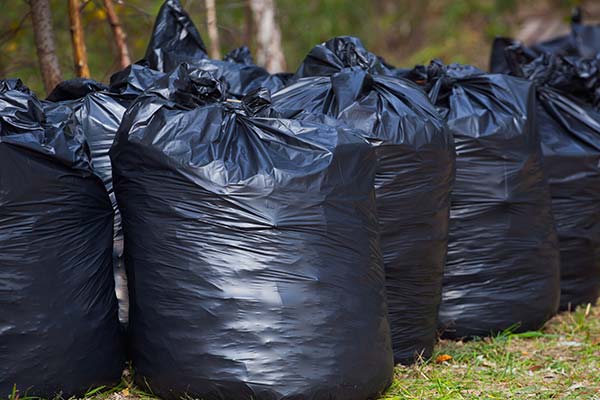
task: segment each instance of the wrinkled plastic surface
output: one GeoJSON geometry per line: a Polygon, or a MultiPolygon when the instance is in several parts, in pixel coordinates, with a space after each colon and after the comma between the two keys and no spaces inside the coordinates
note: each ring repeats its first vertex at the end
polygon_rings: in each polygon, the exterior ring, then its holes
{"type": "Polygon", "coordinates": [[[207,59],[194,62],[194,67],[210,72],[218,79],[220,79],[226,83],[225,93],[227,97],[239,99],[250,93],[261,88],[265,88],[274,91],[282,89],[288,81],[286,75],[272,75],[263,68],[250,63],[240,63],[228,61],[211,60],[207,59]]]}
{"type": "Polygon", "coordinates": [[[0,397],[8,397],[15,384],[22,395],[52,398],[60,392],[66,398],[84,393],[91,388],[118,383],[124,363],[120,338],[112,269],[112,208],[104,186],[93,173],[83,137],[63,129],[43,125],[44,113],[41,104],[28,90],[21,91],[22,84],[10,84],[1,80],[0,102],[0,237],[0,397]]]}
{"type": "Polygon", "coordinates": [[[558,57],[545,54],[532,59],[526,56],[526,49],[514,46],[506,52],[514,74],[535,81],[538,85],[538,95],[537,120],[544,158],[552,195],[552,203],[559,239],[561,259],[561,309],[572,309],[578,305],[596,302],[600,291],[600,112],[594,103],[598,103],[600,77],[597,60],[586,60],[573,57],[558,57]]]}
{"type": "Polygon", "coordinates": [[[157,71],[145,66],[137,64],[132,64],[126,68],[112,75],[110,79],[110,91],[132,99],[142,94],[147,89],[153,85],[157,80],[165,76],[165,73],[157,71]]]}
{"type": "Polygon", "coordinates": [[[82,78],[76,78],[61,82],[56,86],[48,96],[46,100],[49,101],[54,102],[79,99],[90,93],[106,90],[109,88],[105,85],[92,79],[82,78]]]}
{"type": "Polygon", "coordinates": [[[44,102],[44,107],[47,124],[51,124],[58,129],[68,129],[72,133],[85,137],[90,149],[94,173],[101,178],[108,192],[114,212],[114,244],[113,248],[116,286],[119,303],[119,317],[122,323],[126,325],[128,304],[124,270],[120,266],[122,261],[123,243],[121,224],[121,219],[113,189],[111,165],[108,153],[127,107],[144,86],[153,84],[156,78],[165,74],[154,71],[150,72],[149,68],[133,65],[118,73],[121,84],[116,84],[115,89],[123,93],[118,94],[107,91],[105,86],[89,80],[76,79],[60,83],[53,93],[68,93],[63,96],[53,96],[56,102],[44,102]]]}
{"type": "Polygon", "coordinates": [[[396,362],[412,362],[416,355],[430,357],[435,340],[442,278],[447,246],[449,197],[454,175],[454,146],[443,120],[422,90],[411,82],[378,74],[387,71],[375,56],[368,52],[356,38],[339,37],[313,48],[296,73],[298,81],[272,96],[275,108],[301,110],[305,113],[323,113],[336,118],[348,125],[362,130],[362,135],[374,145],[379,163],[376,181],[378,215],[386,272],[387,294],[393,346],[396,362]]]}
{"type": "Polygon", "coordinates": [[[189,15],[183,8],[179,0],[166,0],[159,11],[145,56],[145,63],[151,68],[158,71],[169,72],[173,70],[181,63],[191,63],[208,57],[206,47],[197,29],[193,23],[189,15]]]}
{"type": "Polygon", "coordinates": [[[117,196],[124,220],[125,256],[132,297],[130,327],[133,364],[139,384],[148,383],[154,394],[171,400],[186,395],[207,400],[284,400],[362,400],[374,397],[391,382],[393,366],[385,300],[384,275],[378,244],[373,187],[375,157],[369,145],[349,130],[312,123],[261,116],[269,114],[264,94],[238,103],[211,103],[223,96],[221,84],[210,80],[206,71],[178,71],[176,76],[165,81],[170,87],[151,91],[129,107],[111,153],[117,196]]]}
{"type": "Polygon", "coordinates": [[[547,53],[539,54],[517,42],[514,43],[504,49],[506,61],[509,68],[508,73],[534,81],[536,84],[553,88],[582,100],[596,107],[600,106],[600,58],[589,59],[575,56],[559,56],[547,53]]]}
{"type": "Polygon", "coordinates": [[[120,237],[120,217],[112,187],[112,177],[110,159],[108,153],[113,141],[126,108],[131,100],[125,96],[120,96],[107,92],[108,87],[91,80],[74,79],[60,83],[48,98],[54,100],[43,103],[47,121],[55,126],[64,126],[69,125],[69,129],[75,134],[84,136],[90,149],[94,172],[102,179],[109,193],[115,214],[115,237],[120,237]]]}
{"type": "Polygon", "coordinates": [[[456,146],[456,180],[452,194],[452,205],[450,215],[450,235],[439,321],[443,336],[453,338],[484,336],[510,328],[517,332],[537,329],[557,311],[559,299],[559,254],[551,207],[550,193],[544,173],[540,144],[535,123],[535,91],[532,83],[518,78],[496,74],[484,74],[469,66],[449,65],[434,62],[427,67],[418,67],[407,76],[422,83],[438,106],[446,112],[448,126],[453,134],[456,146]]]}
{"type": "Polygon", "coordinates": [[[226,55],[223,61],[208,59],[205,46],[192,20],[182,7],[179,1],[168,0],[163,4],[156,21],[154,31],[146,52],[146,59],[142,63],[157,71],[171,72],[181,63],[190,64],[197,68],[208,71],[226,83],[225,96],[240,99],[247,94],[261,88],[266,88],[272,91],[276,91],[284,87],[290,79],[290,74],[271,74],[263,68],[255,65],[249,49],[245,46],[235,49],[226,55]]]}

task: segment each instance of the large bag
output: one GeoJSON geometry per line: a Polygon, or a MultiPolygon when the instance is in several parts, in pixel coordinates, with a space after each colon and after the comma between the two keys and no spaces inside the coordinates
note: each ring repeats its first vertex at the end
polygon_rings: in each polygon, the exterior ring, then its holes
{"type": "Polygon", "coordinates": [[[593,59],[587,60],[576,57],[559,57],[546,54],[532,58],[525,48],[517,45],[507,49],[507,57],[510,61],[511,73],[534,81],[537,85],[537,121],[544,159],[552,196],[552,206],[559,238],[561,261],[561,309],[571,309],[578,305],[590,303],[594,305],[600,293],[600,109],[600,61],[593,59]]]}
{"type": "Polygon", "coordinates": [[[422,90],[409,81],[381,75],[387,71],[378,58],[365,49],[357,38],[338,37],[312,49],[297,72],[298,81],[273,95],[273,105],[279,109],[299,109],[306,113],[323,113],[336,118],[348,125],[362,130],[362,135],[374,145],[379,163],[376,180],[377,208],[386,273],[387,296],[394,352],[396,362],[410,362],[420,356],[427,358],[431,355],[436,336],[437,318],[447,246],[449,197],[454,175],[454,148],[452,139],[441,117],[422,90]]]}
{"type": "Polygon", "coordinates": [[[180,67],[155,91],[139,98],[128,110],[111,153],[117,197],[123,216],[125,239],[125,262],[130,281],[132,307],[130,322],[132,356],[137,382],[163,398],[174,399],[187,395],[208,400],[276,400],[291,399],[334,400],[362,400],[374,397],[392,381],[393,367],[385,298],[384,273],[378,243],[373,187],[375,160],[371,147],[352,131],[308,122],[262,116],[269,111],[268,99],[257,95],[238,102],[220,103],[224,88],[205,72],[180,67]]]}
{"type": "Polygon", "coordinates": [[[535,123],[535,90],[532,83],[518,78],[496,74],[485,74],[472,67],[456,65],[445,66],[437,61],[426,67],[417,67],[405,75],[409,78],[424,84],[434,102],[444,111],[456,145],[456,179],[452,195],[449,244],[440,315],[440,327],[445,337],[456,338],[488,335],[508,329],[519,331],[538,329],[557,311],[559,299],[559,255],[548,185],[544,174],[540,144],[535,123]]]}
{"type": "Polygon", "coordinates": [[[94,174],[84,138],[71,132],[68,124],[44,124],[45,116],[40,102],[21,84],[2,81],[0,94],[0,396],[7,397],[15,384],[22,396],[37,396],[52,398],[59,393],[65,398],[82,395],[91,388],[115,384],[119,381],[124,364],[114,288],[111,251],[112,247],[113,214],[109,198],[101,180],[94,174]]]}

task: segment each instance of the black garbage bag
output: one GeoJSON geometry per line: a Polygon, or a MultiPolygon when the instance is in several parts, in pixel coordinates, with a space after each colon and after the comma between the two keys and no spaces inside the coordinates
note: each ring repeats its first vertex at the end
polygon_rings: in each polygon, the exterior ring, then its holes
{"type": "Polygon", "coordinates": [[[376,397],[392,380],[393,366],[385,301],[384,274],[378,246],[373,187],[375,160],[371,147],[352,131],[309,122],[269,117],[268,97],[256,95],[241,102],[213,102],[222,96],[223,87],[202,70],[179,74],[168,82],[172,91],[160,91],[140,97],[128,110],[111,153],[117,196],[124,220],[126,266],[129,272],[132,303],[130,326],[136,380],[163,398],[174,399],[186,395],[207,400],[230,400],[265,399],[362,400],[376,397]]]}
{"type": "MultiPolygon", "coordinates": [[[[529,47],[529,51],[536,56],[539,56],[546,53],[561,56],[573,56],[587,58],[596,58],[600,53],[600,24],[590,25],[586,25],[582,23],[581,10],[577,8],[572,17],[571,26],[571,30],[569,34],[560,36],[550,40],[534,44],[529,47]]],[[[505,48],[513,45],[517,43],[515,40],[504,37],[497,37],[492,44],[492,50],[490,58],[490,71],[494,73],[510,73],[511,69],[506,58],[505,52],[505,48]]]]}
{"type": "Polygon", "coordinates": [[[219,79],[227,82],[226,96],[240,100],[245,95],[262,87],[274,91],[281,89],[286,85],[292,74],[271,74],[265,69],[254,64],[250,50],[245,46],[235,49],[224,57],[223,61],[210,59],[206,53],[206,48],[192,20],[182,7],[178,0],[167,0],[163,5],[157,18],[152,36],[146,52],[145,59],[139,63],[158,71],[171,72],[180,64],[185,62],[199,68],[210,72],[219,79]]]}
{"type": "Polygon", "coordinates": [[[223,57],[223,61],[234,62],[234,63],[250,65],[254,65],[254,60],[249,48],[246,46],[242,46],[232,50],[223,57]]]}
{"type": "Polygon", "coordinates": [[[313,48],[297,71],[297,82],[274,94],[273,103],[276,108],[302,110],[304,114],[314,112],[329,115],[352,127],[362,129],[362,135],[375,146],[379,164],[376,181],[377,208],[386,273],[388,307],[396,362],[411,362],[418,356],[427,357],[431,355],[436,336],[437,318],[447,246],[448,228],[449,196],[454,176],[454,148],[452,139],[442,119],[423,91],[411,82],[378,74],[387,71],[377,57],[368,52],[356,38],[338,37],[313,48]]]}
{"type": "Polygon", "coordinates": [[[446,119],[456,144],[456,179],[452,195],[448,252],[440,314],[440,327],[445,337],[454,338],[483,336],[509,329],[520,331],[539,329],[557,311],[559,299],[559,255],[548,184],[544,174],[540,143],[535,124],[535,90],[532,83],[518,78],[497,74],[485,74],[473,67],[456,65],[445,66],[433,61],[428,67],[419,66],[405,75],[409,78],[422,83],[438,107],[446,112],[446,119]]]}
{"type": "Polygon", "coordinates": [[[100,179],[93,174],[86,143],[81,135],[71,133],[68,126],[44,125],[45,116],[40,101],[18,81],[0,81],[0,216],[0,397],[8,397],[16,384],[21,396],[37,396],[49,398],[61,393],[64,398],[82,395],[91,388],[115,384],[119,381],[124,364],[112,273],[112,210],[109,198],[100,179]]]}
{"type": "Polygon", "coordinates": [[[23,83],[20,79],[2,79],[0,82],[0,92],[4,93],[5,92],[11,90],[17,90],[23,93],[33,95],[33,92],[25,85],[23,83]]]}
{"type": "Polygon", "coordinates": [[[560,57],[547,54],[531,59],[527,58],[524,49],[514,45],[507,52],[513,74],[532,80],[537,84],[537,123],[552,196],[552,206],[558,232],[561,260],[561,309],[571,309],[578,305],[596,302],[600,291],[600,111],[598,107],[600,96],[600,60],[589,60],[572,57],[560,57]]]}
{"type": "Polygon", "coordinates": [[[120,218],[112,187],[112,178],[110,161],[108,151],[112,144],[123,115],[129,102],[135,97],[120,96],[109,92],[107,86],[89,79],[76,78],[76,79],[64,81],[56,87],[43,104],[47,124],[58,126],[68,124],[73,132],[84,136],[90,148],[93,170],[103,181],[108,191],[115,213],[115,237],[120,236],[120,218]]]}
{"type": "Polygon", "coordinates": [[[108,90],[107,86],[92,79],[84,78],[76,78],[67,80],[60,83],[53,89],[46,99],[47,101],[56,102],[68,100],[75,100],[81,98],[90,93],[101,91],[108,90]]]}
{"type": "Polygon", "coordinates": [[[154,85],[157,80],[165,76],[165,73],[150,68],[140,64],[132,64],[124,69],[113,74],[110,79],[110,91],[122,95],[127,99],[132,100],[143,93],[147,89],[154,85]]]}
{"type": "Polygon", "coordinates": [[[537,54],[520,43],[516,42],[505,48],[505,55],[510,74],[533,81],[539,85],[548,86],[577,98],[596,107],[600,105],[600,57],[590,59],[574,56],[559,56],[548,53],[537,54]]]}
{"type": "Polygon", "coordinates": [[[202,59],[208,58],[206,47],[197,29],[193,23],[189,15],[183,8],[179,0],[166,0],[159,11],[145,56],[145,64],[156,71],[169,72],[173,70],[180,64],[185,62],[192,63],[202,59]]]}
{"type": "Polygon", "coordinates": [[[286,85],[288,78],[286,75],[272,75],[263,68],[253,64],[207,59],[197,61],[193,63],[193,67],[209,72],[219,79],[226,83],[225,93],[228,98],[240,99],[246,95],[261,88],[268,89],[271,91],[276,91],[281,89],[286,85]]]}
{"type": "Polygon", "coordinates": [[[125,97],[121,98],[108,92],[108,87],[91,79],[76,78],[62,82],[50,93],[43,106],[47,124],[56,127],[68,125],[73,134],[84,136],[90,149],[93,171],[102,179],[109,193],[115,214],[114,224],[115,223],[114,231],[115,239],[121,235],[120,216],[112,188],[111,166],[108,151],[112,144],[117,130],[128,103],[125,97]]]}
{"type": "Polygon", "coordinates": [[[119,317],[122,323],[126,326],[128,318],[128,305],[125,270],[121,268],[123,248],[123,240],[121,224],[121,219],[113,189],[111,165],[108,152],[113,143],[117,131],[127,107],[135,97],[143,91],[143,86],[150,86],[157,79],[165,74],[137,65],[132,65],[119,73],[112,81],[114,85],[114,90],[122,93],[116,93],[109,91],[107,87],[94,81],[79,79],[65,81],[58,85],[48,98],[54,100],[44,102],[44,107],[47,123],[58,127],[68,124],[71,131],[75,134],[84,136],[90,148],[92,162],[94,173],[101,178],[108,192],[114,211],[114,242],[113,246],[116,288],[119,302],[119,317]]]}

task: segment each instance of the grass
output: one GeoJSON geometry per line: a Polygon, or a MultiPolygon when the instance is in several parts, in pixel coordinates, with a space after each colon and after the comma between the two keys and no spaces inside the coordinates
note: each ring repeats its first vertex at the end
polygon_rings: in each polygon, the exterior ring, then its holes
{"type": "MultiPolygon", "coordinates": [[[[393,384],[379,400],[409,400],[500,399],[574,399],[600,400],[600,307],[583,307],[571,313],[562,313],[553,319],[540,331],[516,334],[506,331],[494,337],[464,342],[440,341],[432,359],[409,367],[397,366],[393,384]]],[[[99,387],[89,391],[85,400],[135,400],[156,399],[153,395],[140,389],[133,384],[131,374],[126,369],[121,384],[112,388],[99,387]]],[[[15,389],[9,400],[34,400],[18,394],[15,389]]]]}
{"type": "Polygon", "coordinates": [[[583,307],[574,312],[559,314],[540,331],[517,334],[505,332],[495,337],[465,342],[440,341],[431,361],[419,363],[410,367],[397,367],[393,384],[382,398],[386,400],[443,399],[600,399],[600,308],[583,307]]]}

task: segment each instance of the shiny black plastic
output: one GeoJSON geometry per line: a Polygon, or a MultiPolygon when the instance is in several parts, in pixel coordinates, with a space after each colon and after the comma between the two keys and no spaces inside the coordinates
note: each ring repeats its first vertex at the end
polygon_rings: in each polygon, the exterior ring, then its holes
{"type": "Polygon", "coordinates": [[[423,84],[438,107],[446,112],[448,125],[454,136],[456,147],[456,180],[452,195],[448,254],[440,313],[440,327],[445,337],[456,338],[488,335],[508,329],[519,331],[538,329],[557,311],[559,300],[559,255],[548,184],[544,174],[540,142],[535,123],[535,90],[532,83],[518,78],[497,74],[485,74],[472,67],[456,65],[445,66],[437,61],[426,67],[418,67],[404,75],[423,84]]]}
{"type": "Polygon", "coordinates": [[[115,213],[115,237],[120,236],[120,217],[112,187],[112,179],[110,159],[108,153],[112,144],[123,115],[131,99],[126,96],[121,96],[107,92],[108,87],[91,80],[74,79],[65,81],[58,85],[48,98],[54,100],[43,102],[47,122],[56,125],[69,125],[69,129],[75,134],[83,135],[90,148],[93,170],[103,181],[108,191],[115,213]]]}
{"type": "Polygon", "coordinates": [[[437,318],[447,246],[449,198],[454,176],[454,147],[452,139],[441,117],[422,90],[409,81],[382,75],[387,70],[374,55],[368,52],[355,37],[339,37],[313,48],[296,73],[298,81],[273,95],[273,104],[278,110],[292,109],[327,114],[354,128],[361,129],[363,136],[374,145],[380,165],[376,176],[376,188],[378,215],[386,272],[387,294],[393,346],[396,362],[412,362],[418,354],[426,358],[431,355],[436,336],[437,318]]]}
{"type": "Polygon", "coordinates": [[[124,96],[133,99],[141,94],[155,83],[159,79],[166,75],[165,73],[151,69],[149,67],[138,64],[132,64],[126,68],[112,75],[110,79],[110,91],[124,96]]]}
{"type": "Polygon", "coordinates": [[[211,73],[226,83],[225,93],[227,97],[239,99],[252,92],[261,88],[265,88],[272,91],[276,91],[283,88],[287,82],[285,75],[272,75],[263,68],[253,64],[204,59],[193,63],[194,67],[207,71],[211,73]]]}
{"type": "Polygon", "coordinates": [[[561,259],[561,309],[571,309],[578,305],[596,302],[600,291],[600,111],[593,104],[599,101],[600,71],[598,60],[587,60],[574,57],[561,57],[545,54],[532,59],[527,57],[527,51],[520,46],[516,45],[507,49],[507,58],[510,62],[512,73],[535,81],[538,86],[537,95],[538,101],[537,114],[538,128],[541,139],[544,158],[552,195],[552,205],[558,231],[561,259]]]}
{"type": "Polygon", "coordinates": [[[179,0],[166,0],[162,6],[157,17],[151,37],[145,55],[145,63],[151,68],[158,71],[169,72],[173,70],[180,64],[186,62],[191,63],[208,57],[205,45],[198,31],[187,12],[183,8],[179,0]]]}
{"type": "Polygon", "coordinates": [[[106,85],[91,79],[83,78],[76,78],[61,82],[56,86],[48,96],[46,100],[53,102],[78,99],[83,97],[87,94],[108,89],[106,85]]]}
{"type": "Polygon", "coordinates": [[[157,18],[154,31],[146,53],[146,59],[141,63],[153,69],[168,72],[173,71],[180,63],[184,62],[198,68],[210,72],[218,78],[226,83],[225,95],[239,100],[247,94],[260,88],[266,88],[273,91],[283,88],[290,78],[289,74],[271,74],[265,69],[254,64],[251,53],[248,48],[244,46],[233,50],[225,56],[223,61],[208,58],[204,44],[191,18],[183,9],[179,1],[167,0],[162,7],[157,18]]]}
{"type": "Polygon", "coordinates": [[[118,383],[124,365],[112,271],[112,210],[109,198],[100,179],[93,172],[84,137],[70,131],[68,125],[44,124],[45,116],[40,101],[19,83],[1,81],[0,87],[0,233],[0,397],[8,397],[15,384],[21,397],[36,396],[51,398],[60,393],[64,398],[83,394],[91,388],[118,383]]]}
{"type": "Polygon", "coordinates": [[[117,78],[112,82],[116,84],[113,89],[121,91],[123,95],[107,91],[105,86],[89,80],[74,79],[59,84],[53,93],[64,93],[60,96],[50,96],[57,102],[44,102],[44,108],[46,116],[46,122],[62,129],[67,126],[72,133],[85,137],[90,149],[94,173],[102,179],[110,197],[114,212],[114,244],[113,248],[114,256],[115,276],[117,287],[117,295],[119,302],[119,317],[122,323],[126,325],[128,304],[126,286],[126,279],[123,268],[119,268],[122,260],[123,243],[121,225],[121,219],[113,189],[111,165],[108,152],[113,142],[122,118],[130,102],[143,90],[143,86],[152,85],[157,78],[165,74],[137,65],[133,65],[118,74],[117,78]]]}
{"type": "Polygon", "coordinates": [[[129,277],[132,303],[130,325],[133,364],[137,382],[163,398],[178,399],[184,395],[207,400],[363,400],[376,397],[392,380],[393,364],[385,299],[384,274],[378,240],[373,189],[375,158],[371,147],[352,131],[309,122],[269,117],[268,96],[263,91],[241,102],[219,102],[225,89],[206,72],[182,67],[129,107],[111,152],[117,197],[122,214],[125,237],[125,262],[129,277]]]}

